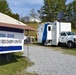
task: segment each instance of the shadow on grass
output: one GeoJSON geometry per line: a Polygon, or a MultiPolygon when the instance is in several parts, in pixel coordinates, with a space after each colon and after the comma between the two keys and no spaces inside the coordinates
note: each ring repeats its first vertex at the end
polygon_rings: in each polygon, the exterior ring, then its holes
{"type": "MultiPolygon", "coordinates": [[[[70,48],[68,48],[65,44],[61,46],[53,45],[46,45],[46,47],[59,47],[63,49],[75,49],[76,51],[76,47],[70,48]]],[[[44,46],[43,44],[35,42],[34,44],[33,42],[33,45],[44,46]]]]}
{"type": "MultiPolygon", "coordinates": [[[[1,59],[0,60],[0,66],[6,65],[12,63],[18,62],[18,59],[24,58],[24,56],[12,54],[8,57],[10,58],[5,58],[7,57],[3,55],[1,59]]],[[[0,56],[1,58],[1,54],[0,56]]]]}
{"type": "Polygon", "coordinates": [[[48,47],[54,47],[52,48],[56,47],[60,47],[59,46],[53,45],[44,45],[40,43],[33,43],[33,45],[41,46],[48,47]]]}
{"type": "Polygon", "coordinates": [[[23,44],[27,46],[30,45],[28,46],[32,45],[41,46],[45,46],[40,43],[35,42],[31,44],[23,44]]]}

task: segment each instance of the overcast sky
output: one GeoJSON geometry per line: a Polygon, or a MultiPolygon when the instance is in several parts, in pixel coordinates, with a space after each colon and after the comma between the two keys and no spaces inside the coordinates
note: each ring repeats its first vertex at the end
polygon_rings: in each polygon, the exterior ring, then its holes
{"type": "MultiPolygon", "coordinates": [[[[25,16],[29,14],[30,10],[33,9],[37,10],[41,8],[42,5],[43,7],[43,0],[7,0],[8,3],[10,8],[11,9],[13,13],[17,13],[21,16],[25,16]]],[[[67,4],[68,3],[74,0],[67,0],[67,4]]]]}

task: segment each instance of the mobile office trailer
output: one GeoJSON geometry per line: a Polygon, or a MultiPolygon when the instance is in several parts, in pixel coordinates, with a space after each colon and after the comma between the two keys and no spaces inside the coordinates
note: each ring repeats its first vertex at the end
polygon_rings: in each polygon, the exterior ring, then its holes
{"type": "Polygon", "coordinates": [[[59,36],[62,31],[71,31],[71,23],[68,23],[55,21],[53,23],[51,22],[43,23],[38,26],[38,42],[43,44],[46,45],[58,45],[59,40],[58,42],[59,39],[59,36]]]}

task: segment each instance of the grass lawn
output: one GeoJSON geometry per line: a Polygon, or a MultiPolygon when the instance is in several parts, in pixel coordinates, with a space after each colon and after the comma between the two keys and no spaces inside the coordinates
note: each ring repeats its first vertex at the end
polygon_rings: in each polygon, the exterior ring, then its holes
{"type": "Polygon", "coordinates": [[[63,47],[53,46],[49,46],[52,48],[56,51],[62,51],[63,54],[67,54],[76,56],[76,47],[74,48],[63,47]]]}
{"type": "Polygon", "coordinates": [[[31,74],[26,72],[26,68],[29,66],[33,65],[34,64],[30,62],[29,63],[28,58],[22,56],[22,53],[15,53],[16,60],[14,57],[13,57],[12,61],[8,62],[4,62],[0,63],[0,75],[30,75],[34,75],[36,74],[31,74]],[[24,74],[22,72],[22,70],[24,70],[25,68],[24,74]]]}
{"type": "Polygon", "coordinates": [[[72,55],[76,56],[76,48],[70,48],[72,49],[64,47],[61,49],[63,49],[63,53],[66,54],[72,55]]]}

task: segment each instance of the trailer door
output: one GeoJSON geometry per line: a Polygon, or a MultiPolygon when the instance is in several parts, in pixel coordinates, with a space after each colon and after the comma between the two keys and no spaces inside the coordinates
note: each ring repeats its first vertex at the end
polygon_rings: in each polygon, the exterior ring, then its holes
{"type": "Polygon", "coordinates": [[[52,29],[52,27],[53,26],[49,25],[47,27],[47,40],[52,40],[52,31],[51,33],[52,29]]]}

